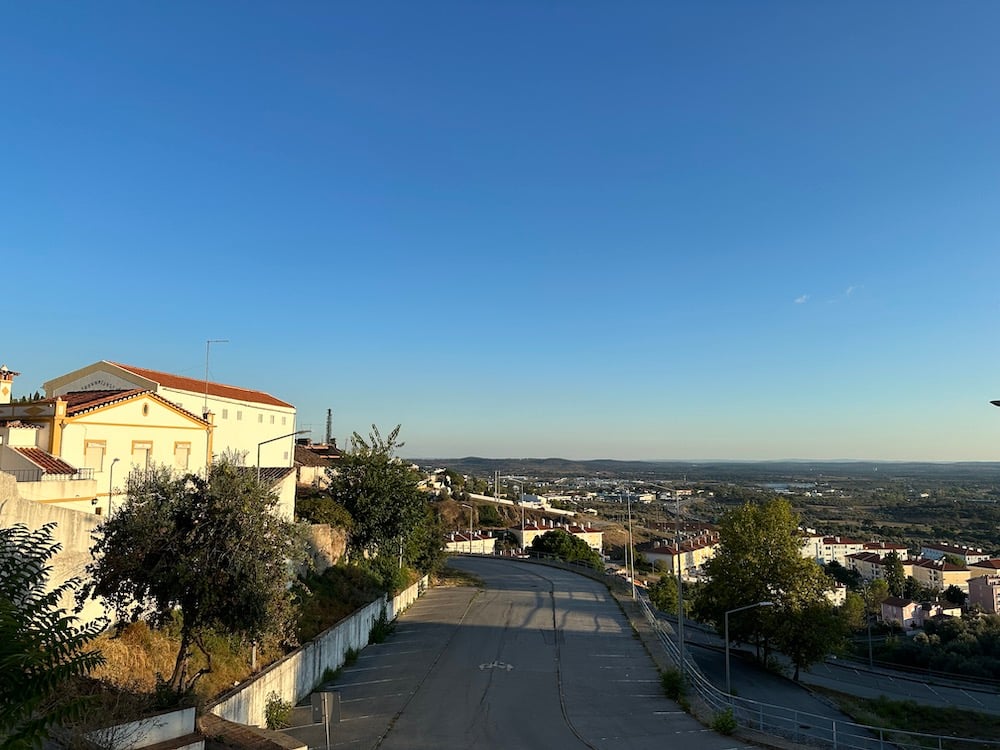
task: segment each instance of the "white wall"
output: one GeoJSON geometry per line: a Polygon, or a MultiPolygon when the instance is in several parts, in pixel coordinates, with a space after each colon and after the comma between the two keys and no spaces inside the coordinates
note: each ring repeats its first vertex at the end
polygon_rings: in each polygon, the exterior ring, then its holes
{"type": "Polygon", "coordinates": [[[426,577],[392,599],[381,599],[371,603],[264,670],[208,707],[212,713],[225,719],[247,725],[264,726],[266,702],[272,690],[283,700],[294,704],[304,699],[320,684],[325,670],[335,670],[343,665],[346,652],[350,648],[360,650],[367,646],[372,626],[385,607],[387,617],[392,621],[423,593],[427,585],[426,577]]]}
{"type": "MultiPolygon", "coordinates": [[[[257,450],[261,442],[297,431],[295,408],[273,406],[254,402],[223,398],[209,395],[207,401],[209,410],[213,412],[215,427],[213,450],[217,455],[229,450],[244,454],[246,465],[257,465],[257,450]]],[[[292,467],[294,458],[294,437],[288,437],[260,446],[260,465],[266,467],[292,467]]],[[[158,394],[201,417],[205,402],[204,394],[162,387],[158,394]]]]}
{"type": "MultiPolygon", "coordinates": [[[[51,559],[52,571],[48,581],[50,589],[72,577],[83,577],[85,567],[91,560],[90,547],[93,542],[91,535],[101,521],[101,517],[54,506],[33,502],[20,498],[17,493],[17,484],[11,475],[0,472],[0,526],[9,527],[21,522],[31,529],[37,529],[49,522],[57,523],[53,533],[54,540],[62,545],[62,549],[51,559]]],[[[98,602],[90,599],[78,617],[81,622],[90,622],[105,615],[104,607],[98,602]]],[[[70,595],[59,604],[70,611],[76,605],[70,595]]]]}

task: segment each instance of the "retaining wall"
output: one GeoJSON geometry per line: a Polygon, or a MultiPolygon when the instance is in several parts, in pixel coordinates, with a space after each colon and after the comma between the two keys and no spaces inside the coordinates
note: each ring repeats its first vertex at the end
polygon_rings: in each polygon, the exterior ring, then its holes
{"type": "Polygon", "coordinates": [[[384,609],[388,619],[393,620],[424,592],[428,581],[426,577],[393,598],[384,597],[357,611],[225,695],[209,707],[210,712],[227,720],[251,726],[264,726],[266,702],[272,691],[283,700],[295,704],[307,697],[322,681],[326,670],[336,670],[343,665],[348,649],[360,650],[367,646],[372,628],[384,609]]]}

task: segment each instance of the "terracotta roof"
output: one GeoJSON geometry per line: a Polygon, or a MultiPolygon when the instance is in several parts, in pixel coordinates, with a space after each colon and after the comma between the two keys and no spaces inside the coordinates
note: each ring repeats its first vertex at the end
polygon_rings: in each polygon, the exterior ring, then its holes
{"type": "Polygon", "coordinates": [[[920,560],[913,563],[917,566],[925,568],[936,568],[942,571],[964,571],[968,570],[968,567],[964,565],[957,565],[942,559],[940,560],[920,560]]]}
{"type": "Polygon", "coordinates": [[[1000,570],[1000,559],[988,559],[990,560],[985,560],[974,563],[972,563],[970,567],[989,569],[994,570],[1000,570]]]}
{"type": "MultiPolygon", "coordinates": [[[[294,471],[294,467],[260,467],[260,479],[262,483],[269,486],[273,486],[294,471]]],[[[248,471],[252,471],[256,473],[256,467],[244,467],[248,471]]]]}
{"type": "Polygon", "coordinates": [[[107,405],[126,401],[139,396],[147,396],[158,402],[169,406],[182,412],[198,422],[206,423],[202,418],[172,402],[146,389],[130,389],[130,390],[76,391],[69,392],[60,396],[44,399],[45,402],[54,402],[57,398],[67,403],[67,416],[72,417],[77,416],[107,405]]]}
{"type": "Polygon", "coordinates": [[[905,607],[916,603],[912,600],[893,596],[889,596],[881,603],[884,605],[899,607],[905,607]]]}
{"type": "Polygon", "coordinates": [[[67,405],[67,416],[76,416],[99,407],[129,399],[141,394],[151,392],[144,389],[129,389],[127,390],[102,390],[69,392],[58,397],[51,398],[45,401],[53,401],[57,398],[62,399],[67,405]]]}
{"type": "Polygon", "coordinates": [[[210,382],[206,381],[118,363],[109,362],[113,365],[139,376],[155,382],[164,387],[203,394],[207,391],[209,395],[236,400],[252,402],[294,409],[293,405],[276,398],[264,392],[228,385],[210,382]]]}
{"type": "Polygon", "coordinates": [[[333,466],[331,461],[319,455],[314,451],[305,446],[299,445],[295,445],[294,456],[294,460],[297,465],[305,466],[326,467],[333,466]]]}
{"type": "Polygon", "coordinates": [[[43,470],[46,474],[63,475],[71,475],[76,473],[77,469],[63,460],[52,455],[38,448],[32,447],[11,447],[11,449],[18,453],[43,470]]]}

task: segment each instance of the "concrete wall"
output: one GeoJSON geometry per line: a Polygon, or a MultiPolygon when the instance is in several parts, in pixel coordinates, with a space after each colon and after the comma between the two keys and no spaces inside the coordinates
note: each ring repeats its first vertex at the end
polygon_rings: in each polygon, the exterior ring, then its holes
{"type": "MultiPolygon", "coordinates": [[[[164,712],[135,721],[95,730],[87,734],[87,738],[98,747],[113,750],[136,750],[190,735],[195,733],[196,707],[187,708],[164,712]]],[[[196,740],[182,748],[204,748],[204,740],[196,740]]],[[[172,750],[182,750],[180,745],[172,750]]]]}
{"type": "Polygon", "coordinates": [[[251,726],[264,726],[266,701],[272,691],[283,700],[295,704],[309,695],[321,683],[325,670],[335,670],[342,666],[348,649],[360,650],[367,646],[371,630],[384,608],[388,619],[393,620],[424,592],[427,585],[426,577],[392,599],[384,598],[371,603],[264,670],[208,707],[211,713],[228,720],[251,726]]]}
{"type": "MultiPolygon", "coordinates": [[[[10,527],[23,522],[29,529],[37,529],[50,522],[57,524],[53,532],[54,540],[63,547],[51,560],[52,570],[49,581],[50,588],[72,577],[84,577],[84,568],[92,559],[89,551],[93,541],[91,535],[102,520],[100,516],[45,504],[32,502],[19,497],[16,482],[11,475],[0,472],[0,527],[10,527]]],[[[89,600],[83,610],[78,616],[81,622],[89,622],[105,615],[104,609],[99,602],[89,600]]],[[[72,596],[67,596],[60,605],[71,611],[75,605],[72,596]]]]}

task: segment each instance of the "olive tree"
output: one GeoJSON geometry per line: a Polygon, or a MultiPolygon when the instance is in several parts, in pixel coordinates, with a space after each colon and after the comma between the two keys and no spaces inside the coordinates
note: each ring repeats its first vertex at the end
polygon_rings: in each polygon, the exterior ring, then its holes
{"type": "Polygon", "coordinates": [[[162,466],[129,475],[126,498],[116,513],[94,532],[93,562],[86,567],[91,579],[81,595],[103,598],[114,610],[122,623],[144,619],[155,627],[164,625],[177,615],[180,621],[180,641],[172,674],[166,684],[179,695],[188,692],[202,675],[212,670],[211,658],[203,639],[210,632],[244,636],[256,641],[270,635],[291,639],[291,562],[302,560],[304,547],[293,525],[276,515],[277,496],[248,469],[238,465],[234,457],[226,456],[212,465],[207,475],[175,475],[162,466]],[[205,666],[192,674],[188,668],[195,646],[205,655],[205,666]]]}

